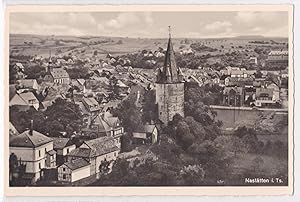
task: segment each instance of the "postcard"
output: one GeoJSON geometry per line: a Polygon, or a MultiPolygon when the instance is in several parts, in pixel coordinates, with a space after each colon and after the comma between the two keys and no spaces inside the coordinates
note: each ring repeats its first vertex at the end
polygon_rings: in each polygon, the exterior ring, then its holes
{"type": "Polygon", "coordinates": [[[5,192],[7,196],[84,196],[197,195],[289,195],[293,193],[293,109],[294,105],[293,42],[293,5],[124,5],[54,6],[28,5],[24,6],[10,6],[6,7],[5,54],[5,118],[5,192]]]}

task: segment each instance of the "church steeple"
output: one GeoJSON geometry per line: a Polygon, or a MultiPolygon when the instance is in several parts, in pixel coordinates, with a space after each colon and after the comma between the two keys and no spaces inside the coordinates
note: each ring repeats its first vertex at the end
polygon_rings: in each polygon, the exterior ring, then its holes
{"type": "Polygon", "coordinates": [[[182,82],[183,80],[182,73],[179,67],[178,68],[176,62],[175,58],[175,54],[173,48],[172,40],[171,35],[171,28],[169,25],[169,38],[167,48],[165,55],[164,65],[163,66],[163,71],[159,70],[157,81],[159,83],[175,83],[182,82]]]}

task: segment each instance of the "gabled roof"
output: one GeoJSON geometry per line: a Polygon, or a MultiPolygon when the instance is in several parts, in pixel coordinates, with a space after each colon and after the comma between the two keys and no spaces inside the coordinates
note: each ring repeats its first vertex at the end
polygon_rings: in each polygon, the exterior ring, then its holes
{"type": "Polygon", "coordinates": [[[156,127],[157,126],[153,124],[149,125],[151,124],[147,124],[143,126],[144,131],[147,133],[152,133],[153,131],[156,127]]]}
{"type": "Polygon", "coordinates": [[[90,97],[84,97],[83,100],[87,105],[92,106],[99,105],[99,103],[94,99],[96,98],[90,97]]]}
{"type": "Polygon", "coordinates": [[[29,105],[29,100],[34,100],[38,101],[34,94],[31,92],[26,92],[24,93],[19,94],[15,94],[15,96],[11,99],[9,104],[12,105],[29,105]]]}
{"type": "Polygon", "coordinates": [[[22,63],[16,63],[15,65],[22,70],[24,70],[24,67],[22,63]]]}
{"type": "Polygon", "coordinates": [[[20,147],[33,148],[38,147],[45,144],[50,142],[53,141],[52,139],[34,130],[32,131],[32,135],[30,135],[30,130],[27,130],[22,133],[21,134],[11,138],[9,142],[9,146],[12,147],[20,147]]]}
{"type": "Polygon", "coordinates": [[[73,143],[72,142],[70,138],[53,138],[53,147],[55,150],[60,149],[62,149],[66,147],[75,144],[73,143]]]}
{"type": "Polygon", "coordinates": [[[17,82],[19,87],[24,88],[33,88],[35,83],[37,83],[36,79],[21,79],[23,80],[18,80],[17,82]]]}
{"type": "Polygon", "coordinates": [[[69,156],[73,156],[77,157],[88,158],[90,157],[91,149],[87,148],[77,148],[73,150],[66,155],[69,156]]]}
{"type": "Polygon", "coordinates": [[[54,79],[67,78],[69,78],[69,74],[67,72],[64,68],[53,68],[51,71],[51,75],[52,75],[54,79]]]}
{"type": "Polygon", "coordinates": [[[99,156],[115,151],[119,150],[120,149],[116,146],[115,141],[112,137],[109,137],[105,136],[107,137],[102,137],[86,141],[83,143],[86,144],[91,150],[90,157],[94,157],[99,156]]]}
{"type": "Polygon", "coordinates": [[[69,169],[74,170],[87,166],[88,166],[91,164],[85,160],[81,158],[79,158],[74,160],[68,161],[66,162],[62,165],[60,166],[67,166],[69,169]]]}

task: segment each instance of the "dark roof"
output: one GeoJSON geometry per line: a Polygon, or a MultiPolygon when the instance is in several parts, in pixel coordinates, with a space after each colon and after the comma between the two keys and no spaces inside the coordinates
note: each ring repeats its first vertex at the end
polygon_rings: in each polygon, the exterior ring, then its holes
{"type": "Polygon", "coordinates": [[[33,130],[32,133],[32,135],[29,134],[29,130],[22,132],[21,134],[11,138],[9,142],[9,146],[12,147],[21,147],[34,148],[43,145],[52,141],[53,141],[52,139],[38,132],[33,130]]]}
{"type": "Polygon", "coordinates": [[[115,142],[113,138],[111,137],[102,137],[98,138],[90,140],[84,142],[91,150],[90,157],[100,156],[111,152],[119,150],[119,149],[115,144],[115,142]]]}
{"type": "Polygon", "coordinates": [[[51,75],[52,75],[54,79],[65,78],[69,78],[69,75],[65,69],[61,68],[53,68],[51,71],[51,75]]]}
{"type": "Polygon", "coordinates": [[[51,156],[57,153],[56,152],[55,150],[51,150],[47,152],[50,156],[51,156]]]}
{"type": "Polygon", "coordinates": [[[73,144],[71,140],[68,138],[53,138],[53,147],[56,151],[58,149],[62,149],[73,144]]]}
{"type": "Polygon", "coordinates": [[[87,148],[77,148],[73,150],[66,155],[69,156],[73,156],[86,158],[90,157],[91,150],[87,148]]]}
{"type": "Polygon", "coordinates": [[[176,83],[181,82],[183,81],[183,77],[181,69],[178,67],[177,66],[175,58],[175,54],[173,48],[171,37],[170,35],[167,47],[167,50],[165,54],[165,58],[164,63],[163,70],[159,69],[157,80],[158,83],[176,83]]]}
{"type": "Polygon", "coordinates": [[[72,170],[74,170],[87,166],[91,164],[85,160],[81,158],[77,158],[79,159],[69,161],[64,163],[63,165],[64,165],[71,169],[72,170]]]}
{"type": "Polygon", "coordinates": [[[156,128],[156,125],[152,124],[147,124],[145,125],[144,125],[142,129],[138,131],[134,132],[137,133],[152,133],[155,128],[156,128]]]}

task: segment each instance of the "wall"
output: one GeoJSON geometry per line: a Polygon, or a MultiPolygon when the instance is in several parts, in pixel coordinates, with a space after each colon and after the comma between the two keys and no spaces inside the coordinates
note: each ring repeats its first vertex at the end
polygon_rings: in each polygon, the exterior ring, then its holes
{"type": "Polygon", "coordinates": [[[69,149],[69,153],[70,152],[75,149],[76,149],[76,145],[74,144],[75,145],[71,145],[67,147],[63,148],[62,155],[64,156],[68,154],[67,150],[69,149]]]}
{"type": "Polygon", "coordinates": [[[71,170],[65,165],[63,165],[59,167],[58,170],[58,181],[69,182],[71,182],[71,170]],[[63,179],[63,175],[66,175],[66,179],[63,179]],[[64,168],[65,170],[65,171],[63,170],[64,168]]]}
{"type": "Polygon", "coordinates": [[[184,83],[170,84],[158,84],[157,82],[156,87],[156,102],[158,105],[158,109],[159,119],[165,123],[163,124],[166,124],[173,119],[173,117],[176,113],[180,114],[184,117],[184,104],[183,106],[184,100],[184,83]]]}
{"type": "Polygon", "coordinates": [[[88,177],[91,175],[90,170],[90,165],[83,167],[76,170],[73,170],[71,174],[71,180],[72,182],[88,177]]]}
{"type": "MultiPolygon", "coordinates": [[[[239,126],[244,126],[242,125],[249,126],[254,126],[256,122],[260,120],[260,114],[265,115],[270,114],[274,112],[274,110],[261,110],[241,109],[231,109],[213,108],[212,110],[218,113],[217,114],[216,120],[219,120],[223,122],[223,124],[222,128],[225,129],[233,129],[239,126]]],[[[286,114],[286,111],[282,113],[286,114]]],[[[280,113],[279,111],[277,114],[280,113]]]]}

